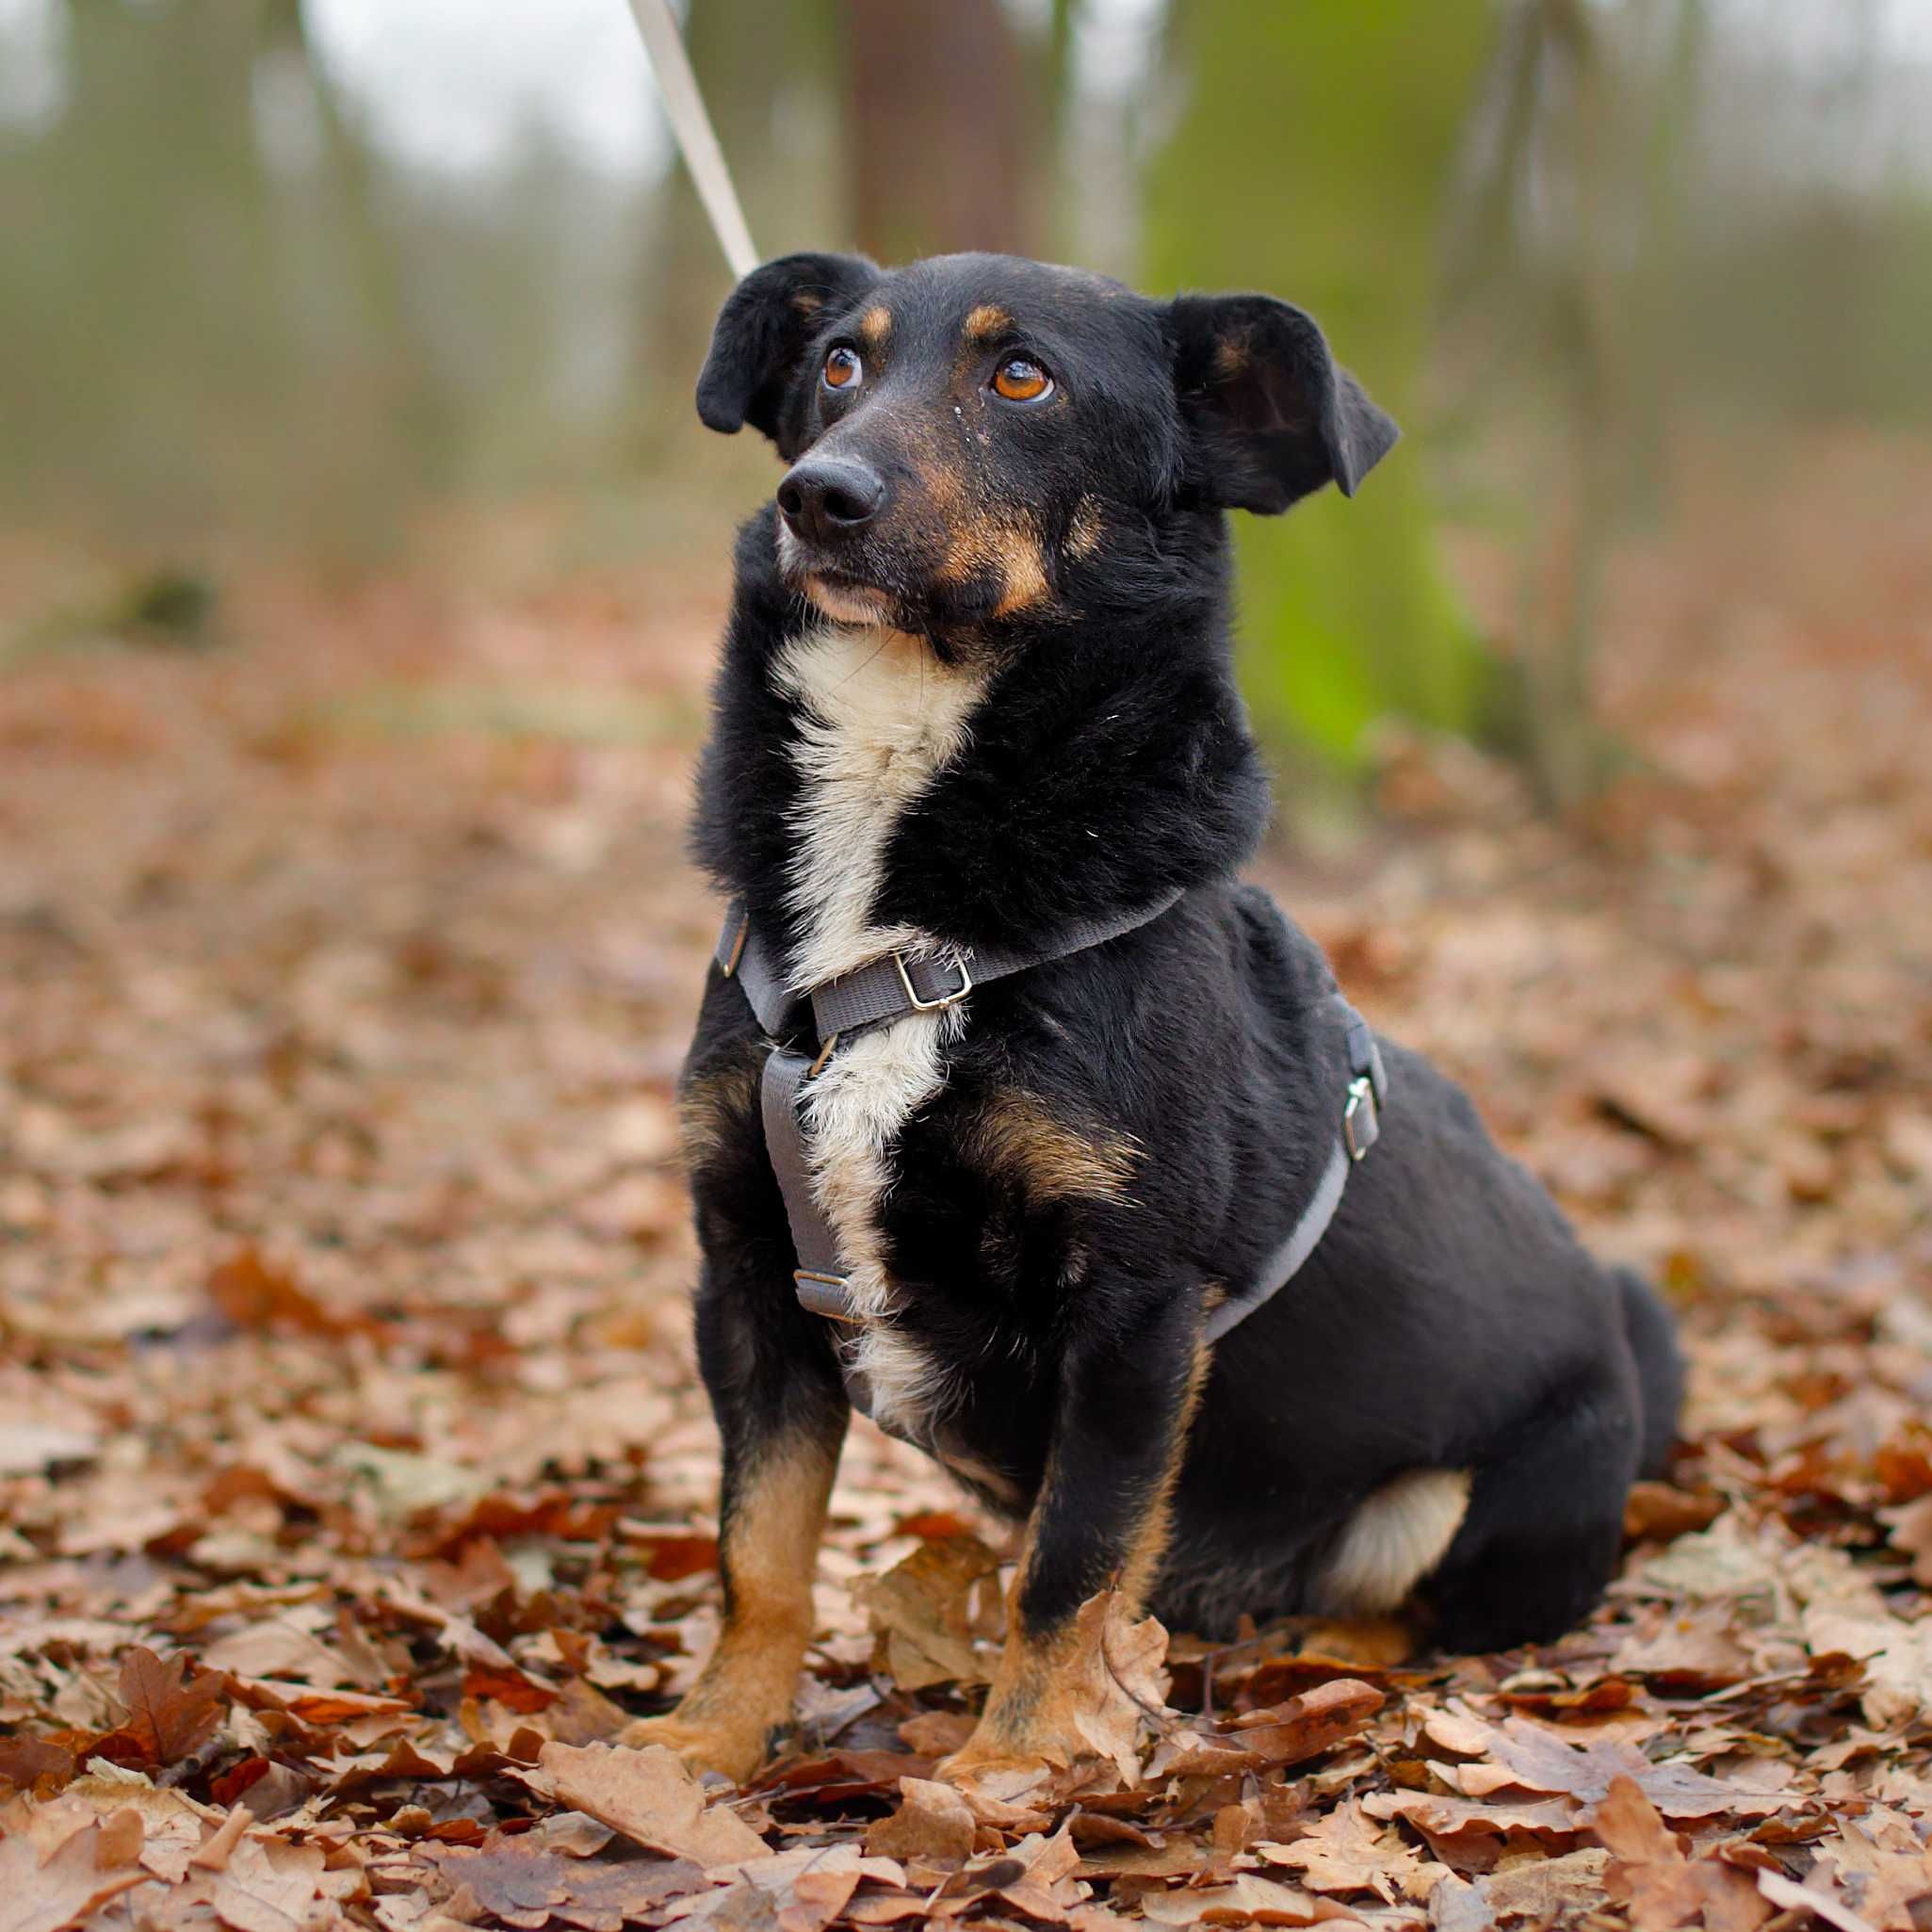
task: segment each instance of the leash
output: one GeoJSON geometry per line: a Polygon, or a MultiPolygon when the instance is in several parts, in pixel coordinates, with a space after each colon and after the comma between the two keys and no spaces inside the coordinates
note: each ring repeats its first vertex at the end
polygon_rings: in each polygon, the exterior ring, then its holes
{"type": "MultiPolygon", "coordinates": [[[[806,1087],[852,1035],[908,1015],[941,1012],[961,1003],[976,987],[1120,937],[1166,913],[1181,897],[1177,890],[1159,901],[1111,919],[1080,922],[1062,929],[1047,945],[1024,950],[955,951],[944,959],[909,959],[895,950],[797,996],[787,986],[742,901],[734,901],[723,922],[714,957],[722,974],[737,982],[762,1030],[774,1038],[761,1076],[761,1115],[767,1148],[783,1197],[798,1262],[793,1280],[800,1304],[810,1312],[849,1326],[862,1325],[835,1231],[814,1194],[801,1109],[806,1087]],[[774,1043],[807,999],[817,1057],[774,1043]]],[[[1310,1201],[1248,1288],[1216,1306],[1204,1323],[1204,1339],[1216,1342],[1284,1288],[1311,1256],[1339,1210],[1349,1173],[1377,1141],[1388,1080],[1371,1026],[1338,991],[1328,997],[1342,1028],[1349,1076],[1340,1102],[1338,1134],[1310,1201]]],[[[855,1407],[869,1415],[869,1391],[848,1369],[847,1385],[855,1407]]]]}
{"type": "Polygon", "coordinates": [[[672,130],[733,276],[741,279],[757,266],[759,259],[700,91],[669,0],[630,0],[631,10],[658,80],[672,130]]]}

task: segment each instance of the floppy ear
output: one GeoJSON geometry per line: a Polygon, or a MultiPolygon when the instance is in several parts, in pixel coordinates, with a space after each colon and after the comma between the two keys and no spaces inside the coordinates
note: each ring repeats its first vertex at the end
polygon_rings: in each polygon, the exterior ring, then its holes
{"type": "Polygon", "coordinates": [[[1169,310],[1177,395],[1190,435],[1186,475],[1194,495],[1220,507],[1274,514],[1332,480],[1345,496],[1399,438],[1398,427],[1333,360],[1321,330],[1305,312],[1262,294],[1176,298],[1169,310]]]}
{"type": "Polygon", "coordinates": [[[734,434],[747,422],[784,447],[782,408],[802,355],[828,308],[836,310],[854,300],[881,278],[878,267],[861,256],[801,252],[764,264],[742,280],[722,306],[696,390],[697,414],[707,428],[734,434]]]}

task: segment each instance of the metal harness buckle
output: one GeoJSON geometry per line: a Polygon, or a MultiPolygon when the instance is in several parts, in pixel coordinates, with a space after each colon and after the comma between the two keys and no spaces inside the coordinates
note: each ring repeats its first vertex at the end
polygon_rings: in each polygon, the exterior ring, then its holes
{"type": "Polygon", "coordinates": [[[950,964],[958,974],[961,982],[956,989],[931,1000],[920,998],[912,982],[902,953],[895,950],[891,955],[907,1000],[915,1010],[922,1012],[939,1011],[954,1005],[973,990],[973,982],[963,956],[955,954],[950,964]]]}
{"type": "Polygon", "coordinates": [[[849,1280],[845,1277],[812,1270],[795,1270],[793,1275],[795,1290],[801,1303],[809,1312],[850,1325],[860,1325],[860,1320],[851,1307],[849,1280]]]}
{"type": "Polygon", "coordinates": [[[1352,1162],[1359,1162],[1380,1136],[1379,1112],[1372,1078],[1366,1072],[1350,1082],[1342,1125],[1343,1139],[1352,1162]]]}

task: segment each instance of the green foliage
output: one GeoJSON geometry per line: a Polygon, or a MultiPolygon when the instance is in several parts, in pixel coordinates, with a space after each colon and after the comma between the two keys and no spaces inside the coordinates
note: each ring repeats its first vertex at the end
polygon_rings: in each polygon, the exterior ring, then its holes
{"type": "MultiPolygon", "coordinates": [[[[1437,297],[1438,241],[1445,187],[1489,36],[1488,0],[1307,0],[1291,7],[1255,7],[1239,0],[1180,0],[1173,50],[1188,93],[1183,118],[1151,170],[1147,235],[1150,278],[1159,285],[1260,287],[1310,309],[1375,398],[1412,430],[1425,414],[1424,377],[1437,297]]],[[[1353,503],[1324,493],[1279,522],[1251,524],[1240,537],[1248,688],[1260,724],[1346,765],[1358,757],[1365,725],[1389,711],[1466,734],[1482,723],[1493,677],[1488,656],[1440,572],[1421,450],[1413,439],[1383,463],[1353,503]]]]}

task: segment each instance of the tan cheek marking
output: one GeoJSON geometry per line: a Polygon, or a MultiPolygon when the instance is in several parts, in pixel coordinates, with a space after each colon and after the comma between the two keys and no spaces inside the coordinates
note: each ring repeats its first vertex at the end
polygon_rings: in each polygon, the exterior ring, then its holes
{"type": "Polygon", "coordinates": [[[1094,555],[1098,549],[1105,532],[1105,524],[1096,499],[1088,495],[1080,499],[1069,522],[1066,544],[1067,554],[1082,561],[1094,555]]]}
{"type": "Polygon", "coordinates": [[[883,305],[875,304],[865,312],[859,324],[859,333],[863,341],[873,350],[881,349],[889,338],[892,326],[892,317],[889,310],[883,305]]]}
{"type": "Polygon", "coordinates": [[[1017,1179],[1032,1198],[1043,1200],[1082,1197],[1123,1203],[1142,1151],[1128,1138],[1104,1132],[1079,1132],[1055,1118],[1035,1096],[1015,1088],[996,1095],[987,1104],[976,1127],[973,1152],[990,1167],[1017,1179]]]}
{"type": "Polygon", "coordinates": [[[1039,544],[1027,533],[1011,532],[999,549],[1005,590],[993,613],[996,618],[1008,616],[1047,601],[1048,590],[1044,560],[1039,544]]]}
{"type": "Polygon", "coordinates": [[[995,304],[982,304],[975,307],[966,318],[964,333],[968,341],[982,342],[1004,333],[1012,328],[1012,317],[1005,311],[995,304]]]}

